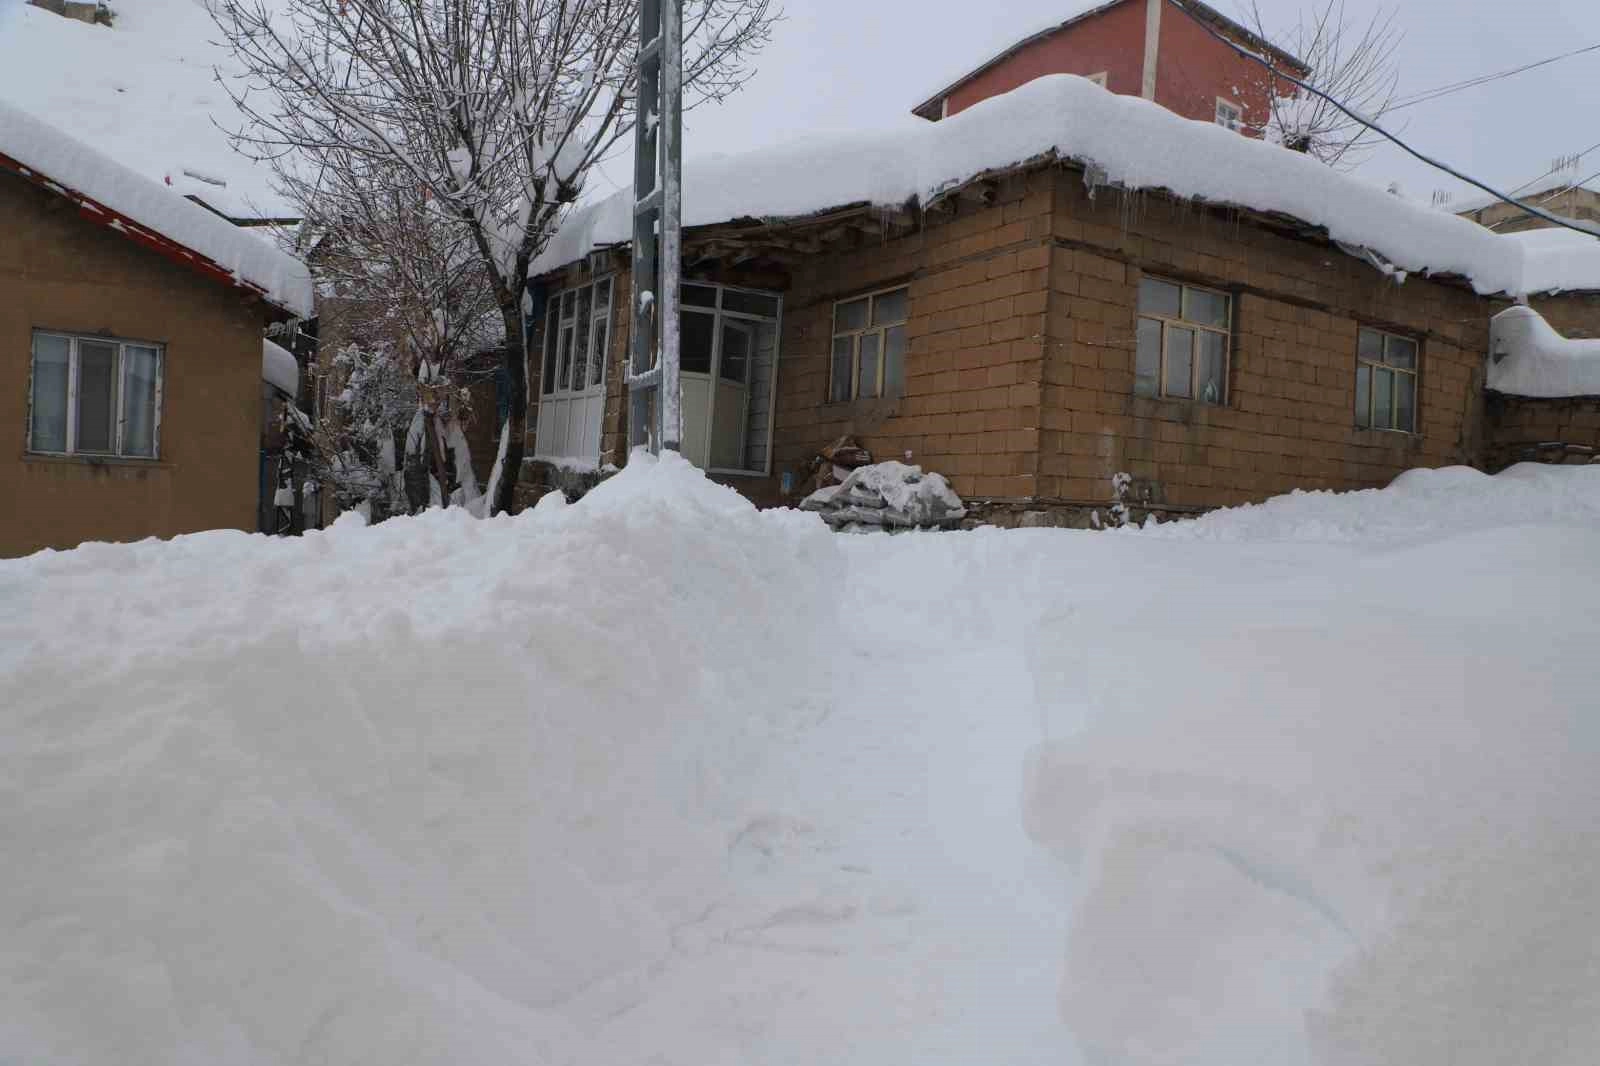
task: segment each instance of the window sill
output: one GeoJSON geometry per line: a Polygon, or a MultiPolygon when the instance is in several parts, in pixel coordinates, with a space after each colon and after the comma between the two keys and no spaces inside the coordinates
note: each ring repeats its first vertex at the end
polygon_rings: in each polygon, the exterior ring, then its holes
{"type": "Polygon", "coordinates": [[[109,456],[67,455],[60,454],[23,452],[20,459],[25,463],[87,467],[122,467],[142,469],[173,469],[175,464],[159,459],[149,459],[109,456]]]}

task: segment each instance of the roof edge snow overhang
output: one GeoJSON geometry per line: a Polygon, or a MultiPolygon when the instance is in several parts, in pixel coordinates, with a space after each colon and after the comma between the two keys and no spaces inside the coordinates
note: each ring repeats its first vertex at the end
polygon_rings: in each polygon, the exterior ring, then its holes
{"type": "Polygon", "coordinates": [[[199,274],[260,301],[288,318],[299,317],[297,311],[276,299],[264,288],[243,278],[210,258],[63,184],[0,151],[0,171],[9,172],[74,204],[83,218],[116,232],[133,242],[199,274]]]}
{"type": "MultiPolygon", "coordinates": [[[[1048,28],[1023,38],[952,82],[912,109],[912,115],[935,121],[940,117],[940,102],[952,92],[1029,46],[1053,36],[1089,19],[1102,14],[1130,0],[1110,0],[1048,28]]],[[[1195,15],[1225,33],[1239,38],[1245,46],[1254,49],[1291,68],[1292,72],[1302,77],[1309,73],[1309,66],[1298,57],[1272,44],[1246,27],[1199,0],[1184,0],[1183,5],[1195,15]]]]}

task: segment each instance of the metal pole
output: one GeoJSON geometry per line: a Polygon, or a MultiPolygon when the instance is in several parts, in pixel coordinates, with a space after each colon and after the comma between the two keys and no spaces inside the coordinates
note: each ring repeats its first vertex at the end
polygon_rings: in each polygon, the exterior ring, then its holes
{"type": "Polygon", "coordinates": [[[662,448],[679,451],[682,437],[680,376],[680,281],[682,256],[681,233],[682,46],[682,0],[663,0],[662,25],[662,145],[661,158],[663,198],[661,220],[660,310],[662,369],[662,448]]]}

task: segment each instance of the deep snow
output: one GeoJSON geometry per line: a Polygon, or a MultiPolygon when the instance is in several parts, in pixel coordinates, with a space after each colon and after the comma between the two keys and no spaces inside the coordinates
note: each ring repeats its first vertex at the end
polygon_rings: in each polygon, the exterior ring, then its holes
{"type": "Polygon", "coordinates": [[[1383,492],[1298,495],[1160,530],[830,536],[814,515],[757,511],[679,461],[637,461],[578,504],[478,522],[453,509],[364,529],[355,518],[293,541],[219,532],[0,562],[0,697],[0,1059],[75,1064],[913,1064],[1588,1064],[1600,1041],[1600,738],[1592,647],[1600,627],[1600,467],[1416,472],[1383,492]]]}

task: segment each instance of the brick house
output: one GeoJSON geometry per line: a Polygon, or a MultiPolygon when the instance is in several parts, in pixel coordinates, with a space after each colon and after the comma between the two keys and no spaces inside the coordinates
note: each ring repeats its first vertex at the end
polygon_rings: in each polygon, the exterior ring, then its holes
{"type": "MultiPolygon", "coordinates": [[[[810,460],[830,441],[853,434],[880,459],[905,458],[942,473],[986,520],[1009,524],[1034,511],[1075,522],[1112,502],[1114,474],[1131,474],[1136,504],[1156,514],[1181,514],[1262,499],[1288,490],[1374,488],[1409,467],[1484,463],[1490,454],[1509,454],[1530,417],[1541,428],[1554,416],[1549,401],[1498,401],[1499,422],[1486,416],[1484,373],[1490,318],[1520,293],[1521,246],[1454,217],[1402,201],[1297,154],[1176,118],[1138,101],[1116,101],[1077,79],[1059,79],[986,105],[966,128],[994,127],[1038,108],[1037,95],[1062,92],[1080,106],[1110,109],[1099,119],[1073,127],[1082,147],[1042,142],[1031,158],[1000,148],[1005,165],[972,168],[914,204],[836,203],[792,217],[715,217],[732,209],[689,207],[682,325],[686,456],[761,504],[795,503],[810,460]],[[1181,196],[1183,151],[1162,152],[1156,133],[1203,153],[1241,154],[1217,187],[1236,185],[1236,198],[1181,196]],[[1153,158],[1124,160],[1119,169],[1146,174],[1137,185],[1106,166],[1128,139],[1157,146],[1153,158]],[[1350,203],[1321,217],[1293,215],[1271,197],[1299,195],[1301,205],[1350,203]]],[[[537,266],[530,387],[537,392],[530,487],[571,486],[571,471],[623,463],[629,438],[623,377],[629,298],[626,246],[604,240],[606,204],[576,215],[537,266]]],[[[1570,292],[1533,298],[1559,320],[1600,330],[1600,295],[1570,292]]],[[[1594,437],[1579,399],[1566,426],[1594,437]]],[[[742,188],[739,162],[715,188],[742,188]]]]}
{"type": "MultiPolygon", "coordinates": [[[[1144,97],[1186,118],[1217,123],[1244,131],[1261,131],[1269,121],[1271,84],[1261,68],[1212,36],[1206,27],[1270,60],[1284,72],[1303,79],[1309,72],[1305,63],[1198,0],[1184,0],[1184,12],[1171,7],[1171,0],[1099,0],[1076,4],[1076,10],[1062,20],[1026,37],[943,86],[913,109],[915,115],[935,122],[1048,74],[1075,74],[1092,80],[1113,93],[1144,97]]],[[[1277,87],[1280,92],[1293,88],[1284,82],[1277,87]]]]}
{"type": "Polygon", "coordinates": [[[310,313],[311,285],[304,265],[32,117],[0,103],[0,279],[0,374],[7,380],[0,419],[16,450],[0,459],[0,558],[92,540],[130,540],[216,528],[257,529],[265,359],[262,333],[269,324],[310,313]]]}

